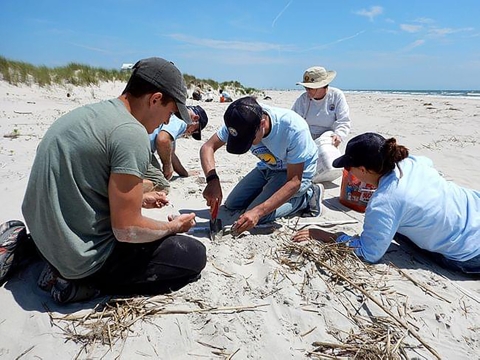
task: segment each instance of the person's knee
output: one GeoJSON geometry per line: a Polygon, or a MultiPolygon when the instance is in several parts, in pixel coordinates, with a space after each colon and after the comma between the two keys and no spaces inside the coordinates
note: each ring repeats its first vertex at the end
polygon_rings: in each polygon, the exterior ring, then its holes
{"type": "Polygon", "coordinates": [[[200,273],[206,265],[207,258],[206,255],[206,248],[203,243],[189,236],[179,234],[170,237],[164,240],[168,249],[164,249],[164,251],[169,251],[172,261],[176,262],[177,266],[193,271],[195,273],[200,273]]]}
{"type": "Polygon", "coordinates": [[[231,196],[228,196],[224,203],[225,208],[232,211],[243,210],[247,208],[248,204],[243,203],[245,202],[240,202],[236,199],[231,196]]]}
{"type": "Polygon", "coordinates": [[[154,184],[153,190],[151,191],[161,191],[167,194],[168,195],[170,191],[170,185],[160,184],[154,184]]]}
{"type": "Polygon", "coordinates": [[[192,238],[190,238],[189,246],[190,248],[189,252],[193,255],[192,265],[192,269],[198,273],[199,273],[205,268],[207,260],[206,252],[206,248],[204,244],[197,240],[192,238]]]}

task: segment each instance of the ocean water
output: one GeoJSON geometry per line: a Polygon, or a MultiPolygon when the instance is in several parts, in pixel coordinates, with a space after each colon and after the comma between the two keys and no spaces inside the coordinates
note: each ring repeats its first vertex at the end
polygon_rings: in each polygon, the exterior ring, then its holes
{"type": "Polygon", "coordinates": [[[426,96],[436,96],[453,97],[476,98],[480,99],[480,90],[344,90],[345,93],[367,93],[390,94],[406,95],[419,96],[419,95],[426,96]]]}

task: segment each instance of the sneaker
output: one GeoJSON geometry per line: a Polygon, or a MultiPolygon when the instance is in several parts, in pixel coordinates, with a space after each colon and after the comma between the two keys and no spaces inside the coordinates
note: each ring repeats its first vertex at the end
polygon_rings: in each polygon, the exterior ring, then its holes
{"type": "Polygon", "coordinates": [[[24,224],[20,221],[16,220],[12,220],[0,225],[0,285],[3,284],[6,279],[14,259],[15,250],[17,246],[18,238],[21,236],[26,236],[26,229],[24,224]]]}
{"type": "Polygon", "coordinates": [[[55,283],[56,283],[59,276],[58,273],[50,264],[46,263],[37,281],[37,285],[44,291],[51,292],[51,290],[55,283]]]}
{"type": "Polygon", "coordinates": [[[22,222],[18,220],[10,220],[0,225],[0,236],[4,233],[10,228],[17,226],[24,226],[26,225],[22,222]]]}
{"type": "Polygon", "coordinates": [[[308,204],[301,217],[316,217],[322,215],[322,203],[325,191],[323,184],[312,184],[313,194],[309,200],[308,204]]]}
{"type": "Polygon", "coordinates": [[[53,285],[50,292],[53,299],[60,304],[64,304],[89,300],[100,295],[100,291],[99,290],[85,284],[83,284],[77,281],[64,279],[59,276],[56,281],[53,285]]]}

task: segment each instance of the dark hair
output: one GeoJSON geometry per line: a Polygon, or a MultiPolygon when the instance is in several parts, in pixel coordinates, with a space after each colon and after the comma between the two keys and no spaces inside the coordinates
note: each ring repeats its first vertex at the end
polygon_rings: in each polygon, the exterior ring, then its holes
{"type": "Polygon", "coordinates": [[[384,144],[380,150],[380,157],[381,161],[373,162],[372,161],[371,168],[367,168],[367,170],[372,170],[381,175],[383,175],[395,169],[395,166],[401,161],[409,156],[409,152],[407,148],[402,145],[398,145],[395,138],[391,138],[386,140],[384,144]]]}
{"type": "Polygon", "coordinates": [[[175,101],[173,97],[163,90],[158,88],[154,85],[133,73],[128,82],[122,94],[122,95],[127,93],[136,98],[138,98],[146,94],[152,94],[158,92],[162,93],[162,97],[161,102],[164,105],[172,101],[175,101]]]}

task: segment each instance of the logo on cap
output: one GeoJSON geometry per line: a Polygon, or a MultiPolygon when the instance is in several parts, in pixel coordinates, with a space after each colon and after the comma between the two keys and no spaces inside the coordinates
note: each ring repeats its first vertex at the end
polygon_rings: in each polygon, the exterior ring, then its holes
{"type": "Polygon", "coordinates": [[[232,127],[229,127],[228,130],[230,134],[231,135],[235,137],[239,134],[238,133],[236,129],[232,127]]]}

